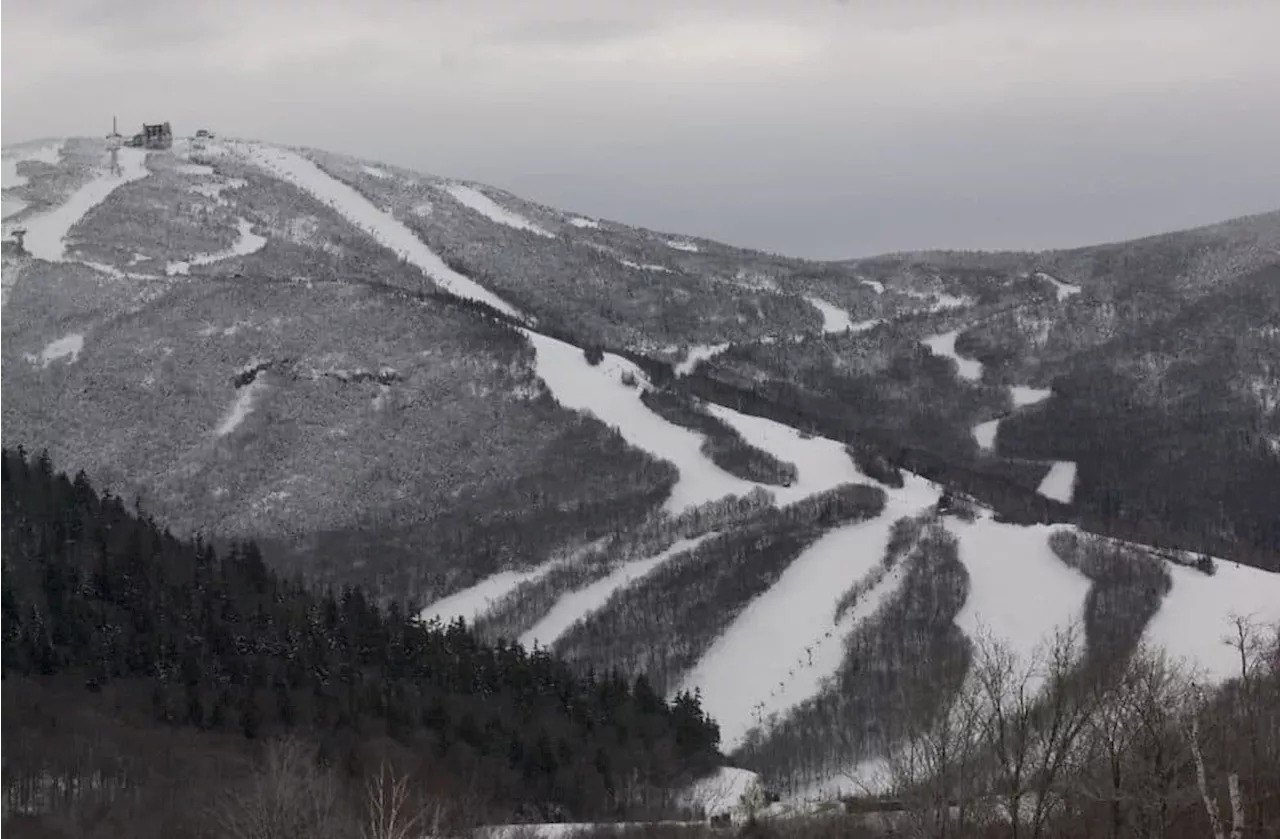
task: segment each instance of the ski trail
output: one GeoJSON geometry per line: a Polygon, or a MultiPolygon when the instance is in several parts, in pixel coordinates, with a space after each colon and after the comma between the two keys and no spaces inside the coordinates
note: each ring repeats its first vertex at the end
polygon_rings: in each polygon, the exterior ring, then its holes
{"type": "Polygon", "coordinates": [[[952,359],[956,363],[958,374],[963,378],[970,381],[979,381],[982,377],[983,366],[981,362],[959,356],[955,348],[955,342],[961,330],[956,329],[949,332],[931,336],[923,342],[935,355],[952,359]]]}
{"type": "Polygon", "coordinates": [[[823,333],[828,334],[837,334],[846,332],[852,329],[854,325],[847,311],[817,297],[807,296],[803,299],[818,310],[823,320],[823,333]]]}
{"type": "Polygon", "coordinates": [[[365,232],[381,244],[399,255],[444,289],[457,296],[483,303],[514,318],[527,320],[520,312],[483,286],[451,268],[407,227],[390,214],[378,208],[358,191],[333,177],[302,155],[283,148],[242,141],[233,141],[233,149],[273,175],[297,187],[334,209],[350,223],[365,232]]]}
{"type": "Polygon", "coordinates": [[[27,232],[25,240],[26,249],[33,257],[53,262],[66,261],[66,238],[72,228],[94,208],[106,200],[118,187],[147,176],[146,152],[138,149],[122,149],[118,151],[121,169],[119,175],[108,171],[100,174],[70,195],[62,204],[50,211],[28,219],[25,224],[27,232]]]}

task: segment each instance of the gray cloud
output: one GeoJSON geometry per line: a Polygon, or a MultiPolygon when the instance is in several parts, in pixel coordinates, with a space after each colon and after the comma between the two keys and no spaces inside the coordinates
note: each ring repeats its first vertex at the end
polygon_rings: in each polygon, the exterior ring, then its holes
{"type": "Polygon", "coordinates": [[[1280,24],[1280,5],[1270,0],[1133,0],[961,1],[783,0],[538,0],[288,0],[174,4],[151,0],[7,0],[3,8],[3,140],[102,132],[114,111],[126,123],[160,118],[264,139],[332,148],[432,172],[481,180],[568,209],[800,255],[834,257],[913,247],[1043,247],[1122,238],[1280,206],[1280,120],[1273,102],[1280,76],[1270,35],[1280,24]],[[385,126],[374,134],[362,128],[368,119],[385,126]]]}

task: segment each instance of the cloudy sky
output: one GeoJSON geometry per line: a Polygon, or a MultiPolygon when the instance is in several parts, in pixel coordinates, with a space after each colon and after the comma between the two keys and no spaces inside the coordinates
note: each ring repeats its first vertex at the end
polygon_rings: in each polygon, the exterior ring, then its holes
{"type": "Polygon", "coordinates": [[[114,112],[125,126],[168,118],[179,132],[205,126],[229,134],[347,152],[438,174],[480,180],[565,209],[801,256],[841,257],[920,247],[1039,248],[1119,239],[1280,207],[1279,2],[1270,0],[555,0],[4,0],[1,33],[3,141],[107,132],[114,112]]]}

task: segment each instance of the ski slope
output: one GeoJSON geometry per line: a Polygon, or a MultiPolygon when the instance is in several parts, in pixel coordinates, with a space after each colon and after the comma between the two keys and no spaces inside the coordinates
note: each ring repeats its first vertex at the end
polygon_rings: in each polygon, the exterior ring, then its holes
{"type": "Polygon", "coordinates": [[[250,255],[262,249],[267,243],[267,239],[253,232],[253,224],[240,217],[238,221],[237,233],[238,237],[231,247],[225,251],[199,255],[185,261],[170,262],[166,267],[166,274],[170,276],[187,275],[192,266],[206,265],[231,258],[250,255]]]}
{"type": "Polygon", "coordinates": [[[956,363],[959,376],[970,381],[978,381],[982,378],[983,366],[981,362],[959,356],[955,348],[955,342],[961,330],[956,329],[949,332],[935,335],[928,338],[923,342],[934,354],[951,359],[956,363]]]}
{"type": "Polygon", "coordinates": [[[84,335],[80,333],[73,333],[53,341],[46,345],[38,355],[26,354],[25,358],[29,362],[44,368],[56,361],[65,360],[71,363],[77,361],[84,345],[84,335]]]}
{"type": "Polygon", "coordinates": [[[290,150],[246,141],[232,141],[226,145],[232,151],[279,178],[288,182],[333,208],[349,222],[403,258],[447,291],[461,297],[486,304],[512,317],[524,319],[517,310],[479,284],[451,268],[410,230],[391,215],[378,208],[356,190],[326,173],[310,160],[290,150]]]}
{"type": "Polygon", "coordinates": [[[690,374],[699,363],[713,358],[727,350],[732,346],[729,342],[720,344],[695,346],[689,348],[685,358],[674,366],[673,371],[677,376],[684,376],[690,374]]]}
{"type": "Polygon", "coordinates": [[[462,184],[452,183],[444,187],[445,191],[460,203],[492,221],[515,229],[529,232],[543,237],[554,238],[553,234],[524,217],[498,204],[486,194],[473,187],[462,184]]]}
{"type": "Polygon", "coordinates": [[[1071,461],[1056,461],[1052,466],[1039,485],[1037,491],[1042,496],[1065,503],[1070,503],[1073,498],[1077,467],[1076,463],[1071,461]]]}
{"type": "Polygon", "coordinates": [[[976,441],[982,450],[990,452],[995,450],[995,442],[1002,419],[995,419],[975,425],[972,430],[973,435],[976,441]]]}
{"type": "Polygon", "coordinates": [[[1054,286],[1058,301],[1062,302],[1079,293],[1083,290],[1078,286],[1066,283],[1044,272],[1036,272],[1036,277],[1050,283],[1054,286]]]}
{"type": "Polygon", "coordinates": [[[806,296],[805,300],[820,312],[823,320],[823,332],[827,334],[837,334],[846,332],[853,328],[853,324],[847,311],[833,305],[828,302],[817,297],[806,296]]]}
{"type": "Polygon", "coordinates": [[[716,533],[711,533],[696,538],[680,540],[655,556],[623,563],[607,576],[580,589],[564,594],[541,620],[519,638],[520,643],[530,648],[535,642],[549,647],[574,624],[603,607],[614,593],[639,580],[668,560],[695,548],[716,533]]]}
{"type": "Polygon", "coordinates": [[[74,192],[61,204],[49,212],[36,215],[25,221],[27,231],[25,242],[26,249],[33,257],[53,262],[66,260],[66,238],[72,228],[94,208],[107,199],[117,188],[147,176],[146,152],[138,149],[119,149],[120,174],[114,174],[108,170],[102,172],[74,192]]]}

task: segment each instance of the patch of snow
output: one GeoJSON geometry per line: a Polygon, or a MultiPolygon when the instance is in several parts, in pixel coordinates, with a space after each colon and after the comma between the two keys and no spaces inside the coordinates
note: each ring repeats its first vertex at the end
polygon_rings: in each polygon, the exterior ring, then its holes
{"type": "Polygon", "coordinates": [[[520,643],[528,648],[536,642],[549,647],[574,624],[601,608],[615,592],[642,578],[664,562],[680,554],[693,549],[714,534],[708,534],[692,539],[682,539],[655,556],[623,563],[607,576],[580,589],[562,595],[549,612],[535,625],[521,636],[520,643]]]}
{"type": "Polygon", "coordinates": [[[686,252],[695,253],[700,251],[699,246],[695,243],[685,240],[670,240],[666,242],[667,246],[673,249],[686,252]]]}
{"type": "Polygon", "coordinates": [[[19,187],[28,184],[28,179],[16,173],[18,164],[26,161],[40,162],[55,165],[59,162],[63,141],[37,146],[8,148],[0,158],[0,188],[19,187]]]}
{"type": "Polygon", "coordinates": [[[978,424],[973,427],[972,433],[979,446],[985,451],[993,451],[1001,419],[996,419],[978,424]]]}
{"type": "Polygon", "coordinates": [[[452,269],[410,230],[392,216],[378,208],[356,190],[330,176],[309,160],[291,151],[259,144],[243,142],[237,144],[237,150],[258,165],[300,188],[323,203],[333,207],[353,225],[363,230],[381,244],[401,256],[450,293],[486,304],[512,317],[521,318],[521,314],[499,297],[472,280],[452,269]]]}
{"type": "Polygon", "coordinates": [[[714,772],[694,782],[680,797],[680,803],[687,808],[701,810],[709,818],[725,814],[733,815],[738,811],[739,805],[745,795],[761,782],[760,776],[749,770],[728,766],[717,768],[714,772]]]}
{"type": "Polygon", "coordinates": [[[588,364],[582,351],[574,346],[529,330],[523,330],[535,349],[537,374],[546,384],[556,401],[566,408],[588,412],[619,431],[630,444],[676,466],[681,474],[665,505],[667,512],[677,513],[687,508],[732,495],[746,495],[754,489],[756,485],[729,474],[710,461],[701,451],[702,435],[668,422],[650,410],[640,401],[638,391],[622,383],[621,378],[629,373],[640,384],[648,381],[636,364],[607,352],[602,362],[594,366],[588,364]]]}
{"type": "Polygon", "coordinates": [[[211,176],[215,174],[214,168],[205,164],[185,163],[174,167],[174,171],[182,174],[198,176],[211,176]]]}
{"type": "Polygon", "coordinates": [[[543,237],[554,238],[553,234],[524,217],[499,205],[488,196],[474,187],[454,183],[443,187],[451,196],[464,205],[494,222],[517,229],[527,231],[543,237]]]}
{"type": "Polygon", "coordinates": [[[902,562],[886,575],[879,569],[893,523],[901,517],[914,515],[937,502],[938,492],[924,480],[907,473],[904,489],[889,492],[885,509],[877,518],[836,528],[822,536],[790,564],[775,584],[747,606],[684,679],[682,689],[701,688],[704,708],[721,726],[723,748],[728,752],[738,747],[751,729],[819,694],[838,671],[845,656],[844,639],[858,624],[872,617],[900,584],[905,572],[902,562]],[[835,621],[836,608],[847,589],[877,572],[882,575],[856,605],[835,621]]]}
{"type": "Polygon", "coordinates": [[[711,359],[730,348],[730,342],[713,345],[705,345],[690,347],[684,359],[673,367],[676,376],[685,376],[692,372],[700,362],[711,359]]]}
{"type": "Polygon", "coordinates": [[[883,294],[885,290],[885,287],[883,283],[879,281],[866,279],[860,279],[860,283],[870,287],[877,294],[883,294]]]}
{"type": "Polygon", "coordinates": [[[496,603],[523,583],[535,580],[549,572],[555,564],[550,563],[528,570],[499,572],[484,579],[472,586],[429,605],[419,615],[424,622],[437,618],[446,625],[459,618],[470,623],[482,616],[496,603]]]}
{"type": "Polygon", "coordinates": [[[388,179],[392,178],[392,174],[385,170],[375,166],[363,165],[362,170],[367,174],[380,179],[388,179]]]}
{"type": "Polygon", "coordinates": [[[960,331],[959,329],[932,336],[923,342],[934,354],[954,360],[957,365],[959,375],[966,380],[979,381],[982,377],[983,366],[981,362],[963,358],[956,353],[955,343],[960,331]]]}
{"type": "Polygon", "coordinates": [[[851,324],[848,331],[853,334],[859,334],[868,331],[885,322],[882,318],[874,318],[861,321],[851,324]]]}
{"type": "Polygon", "coordinates": [[[84,346],[84,335],[80,333],[73,333],[48,343],[38,355],[32,354],[25,354],[26,360],[43,368],[47,367],[55,361],[67,359],[69,364],[78,361],[78,357],[84,346]]]}
{"type": "Polygon", "coordinates": [[[3,195],[0,199],[0,218],[8,218],[17,214],[28,206],[24,200],[15,196],[3,195]]]}
{"type": "Polygon", "coordinates": [[[102,173],[69,196],[63,204],[48,212],[37,215],[27,220],[25,246],[32,256],[49,261],[61,261],[65,259],[65,238],[71,229],[92,209],[107,199],[114,190],[130,182],[141,179],[148,174],[145,151],[134,149],[122,149],[118,151],[121,174],[102,173]]]}
{"type": "Polygon", "coordinates": [[[235,399],[214,432],[215,436],[221,437],[229,434],[239,427],[252,411],[256,397],[267,387],[260,376],[248,385],[242,387],[237,390],[235,399]]]}
{"type": "Polygon", "coordinates": [[[1014,407],[1019,408],[1037,404],[1046,400],[1053,394],[1051,389],[1036,388],[1021,386],[1011,386],[1010,391],[1014,407]]]}
{"type": "Polygon", "coordinates": [[[582,217],[570,217],[569,224],[578,228],[593,229],[599,229],[601,226],[599,221],[582,217]]]}
{"type": "Polygon", "coordinates": [[[846,310],[835,306],[819,298],[806,295],[805,300],[818,310],[823,320],[823,332],[829,334],[836,334],[846,332],[852,328],[853,324],[846,310]]]}
{"type": "Polygon", "coordinates": [[[419,217],[425,217],[431,215],[434,211],[433,205],[429,202],[420,202],[413,207],[411,211],[412,214],[419,217]]]}
{"type": "Polygon", "coordinates": [[[1198,668],[1204,678],[1219,683],[1239,673],[1239,654],[1226,643],[1235,617],[1250,619],[1260,624],[1273,626],[1280,622],[1280,574],[1237,564],[1229,560],[1216,559],[1216,573],[1211,576],[1176,563],[1165,563],[1174,583],[1146,630],[1146,637],[1153,645],[1163,647],[1174,659],[1181,659],[1198,668]]]}
{"type": "Polygon", "coordinates": [[[644,270],[657,272],[674,273],[672,270],[664,266],[650,263],[643,264],[622,258],[619,263],[627,267],[639,270],[644,270]]]}
{"type": "Polygon", "coordinates": [[[1039,485],[1037,492],[1045,497],[1065,503],[1070,503],[1073,499],[1077,467],[1075,462],[1067,461],[1056,461],[1052,466],[1039,485]]]}
{"type": "Polygon", "coordinates": [[[969,595],[954,623],[974,642],[987,634],[1006,645],[1020,666],[1025,667],[1054,637],[1058,631],[1083,620],[1084,607],[1091,583],[1084,575],[1062,562],[1048,545],[1049,536],[1062,526],[1023,526],[1001,523],[986,516],[971,522],[946,517],[946,526],[958,539],[959,557],[969,575],[969,595]]]}
{"type": "Polygon", "coordinates": [[[222,205],[228,204],[222,193],[228,190],[240,189],[248,185],[246,180],[239,178],[228,178],[224,180],[211,182],[201,182],[189,185],[187,191],[209,198],[222,205]]]}
{"type": "Polygon", "coordinates": [[[1034,276],[1039,279],[1049,282],[1055,287],[1058,301],[1061,302],[1066,300],[1072,296],[1078,294],[1082,291],[1081,287],[1063,282],[1052,276],[1044,272],[1036,272],[1034,276]]]}

